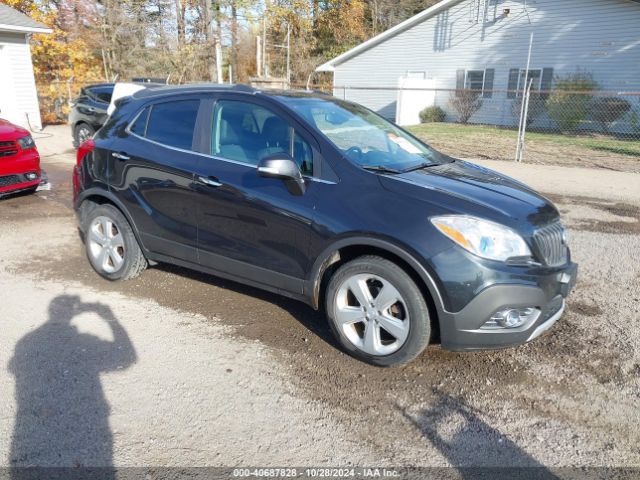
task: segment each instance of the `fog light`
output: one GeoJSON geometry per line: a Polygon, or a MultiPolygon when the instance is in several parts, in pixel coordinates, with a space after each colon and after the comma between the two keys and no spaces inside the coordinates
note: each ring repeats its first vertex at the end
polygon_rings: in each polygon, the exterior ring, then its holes
{"type": "Polygon", "coordinates": [[[37,174],[32,172],[30,173],[28,173],[24,176],[26,177],[28,181],[32,181],[36,179],[37,179],[37,174]]]}
{"type": "Polygon", "coordinates": [[[481,327],[484,329],[500,329],[505,328],[510,329],[519,327],[536,319],[540,311],[532,307],[527,308],[515,308],[502,310],[494,313],[490,319],[481,327]]]}

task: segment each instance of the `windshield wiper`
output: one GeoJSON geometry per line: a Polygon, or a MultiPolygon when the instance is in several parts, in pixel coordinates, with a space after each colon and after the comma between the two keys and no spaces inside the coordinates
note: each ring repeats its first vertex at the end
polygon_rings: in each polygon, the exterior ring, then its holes
{"type": "Polygon", "coordinates": [[[439,163],[435,162],[425,162],[416,166],[412,167],[402,170],[401,174],[402,173],[406,173],[418,170],[429,167],[440,165],[439,163]]]}
{"type": "Polygon", "coordinates": [[[403,173],[401,170],[395,169],[381,165],[376,165],[372,166],[366,165],[368,166],[362,166],[362,168],[368,171],[376,172],[381,173],[398,174],[403,173]]]}

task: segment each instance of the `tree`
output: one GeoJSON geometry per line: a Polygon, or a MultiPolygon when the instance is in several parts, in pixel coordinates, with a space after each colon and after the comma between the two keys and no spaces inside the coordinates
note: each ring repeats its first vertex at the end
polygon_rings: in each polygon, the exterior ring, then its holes
{"type": "Polygon", "coordinates": [[[579,71],[555,78],[555,90],[551,93],[547,102],[547,107],[550,118],[555,121],[561,131],[566,132],[573,132],[586,118],[589,113],[589,107],[593,96],[593,92],[598,89],[598,85],[595,81],[590,73],[584,71],[578,70],[579,71]]]}
{"type": "Polygon", "coordinates": [[[68,13],[73,10],[83,12],[86,19],[91,20],[90,13],[94,6],[89,2],[69,2],[61,0],[57,2],[29,0],[3,0],[8,5],[24,13],[35,20],[52,28],[53,34],[37,34],[32,37],[31,44],[32,58],[36,83],[41,105],[42,116],[45,123],[55,123],[66,121],[69,109],[69,102],[73,87],[78,82],[85,83],[101,79],[101,74],[99,58],[95,55],[90,42],[93,37],[90,33],[86,37],[83,32],[86,28],[82,24],[76,25],[74,30],[64,30],[72,23],[68,13]]]}
{"type": "Polygon", "coordinates": [[[456,110],[459,116],[459,122],[464,124],[468,123],[469,119],[481,108],[483,104],[482,91],[478,90],[462,90],[460,91],[452,92],[450,97],[449,104],[452,108],[456,110]]]}

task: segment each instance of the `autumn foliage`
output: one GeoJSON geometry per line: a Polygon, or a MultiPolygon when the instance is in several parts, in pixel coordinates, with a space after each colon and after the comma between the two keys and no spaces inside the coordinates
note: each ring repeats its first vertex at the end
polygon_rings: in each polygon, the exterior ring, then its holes
{"type": "Polygon", "coordinates": [[[64,15],[71,10],[84,15],[80,2],[47,2],[31,0],[3,0],[8,5],[24,13],[33,19],[53,29],[53,34],[35,34],[31,40],[31,51],[43,122],[48,123],[58,123],[66,121],[69,109],[68,99],[77,93],[78,86],[84,84],[101,80],[99,59],[95,56],[84,32],[70,27],[71,19],[64,15]]]}
{"type": "MultiPolygon", "coordinates": [[[[171,84],[204,81],[246,83],[256,74],[256,37],[266,35],[265,55],[269,75],[284,78],[286,71],[286,51],[283,47],[289,31],[291,78],[292,86],[306,85],[318,65],[431,5],[438,0],[50,0],[1,0],[52,29],[53,34],[35,34],[31,40],[32,55],[43,120],[47,124],[65,122],[73,99],[83,85],[99,82],[130,79],[138,77],[167,79],[171,84]]],[[[313,83],[330,82],[330,78],[320,78],[316,75],[313,83]]]]}

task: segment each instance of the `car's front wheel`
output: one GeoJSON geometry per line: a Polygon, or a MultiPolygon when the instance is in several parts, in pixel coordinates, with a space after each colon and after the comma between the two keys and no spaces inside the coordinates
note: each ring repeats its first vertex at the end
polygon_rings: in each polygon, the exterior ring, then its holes
{"type": "Polygon", "coordinates": [[[330,325],[334,334],[346,351],[355,357],[371,364],[389,367],[406,363],[417,357],[428,345],[431,331],[429,311],[424,296],[416,284],[406,272],[396,264],[384,258],[376,256],[364,256],[355,259],[341,266],[332,277],[327,288],[326,303],[326,310],[330,325]]]}
{"type": "Polygon", "coordinates": [[[97,206],[90,211],[86,218],[84,229],[85,245],[87,256],[94,270],[103,277],[109,280],[127,280],[138,276],[147,266],[147,262],[140,248],[130,225],[122,213],[112,205],[106,204],[97,206]]]}

